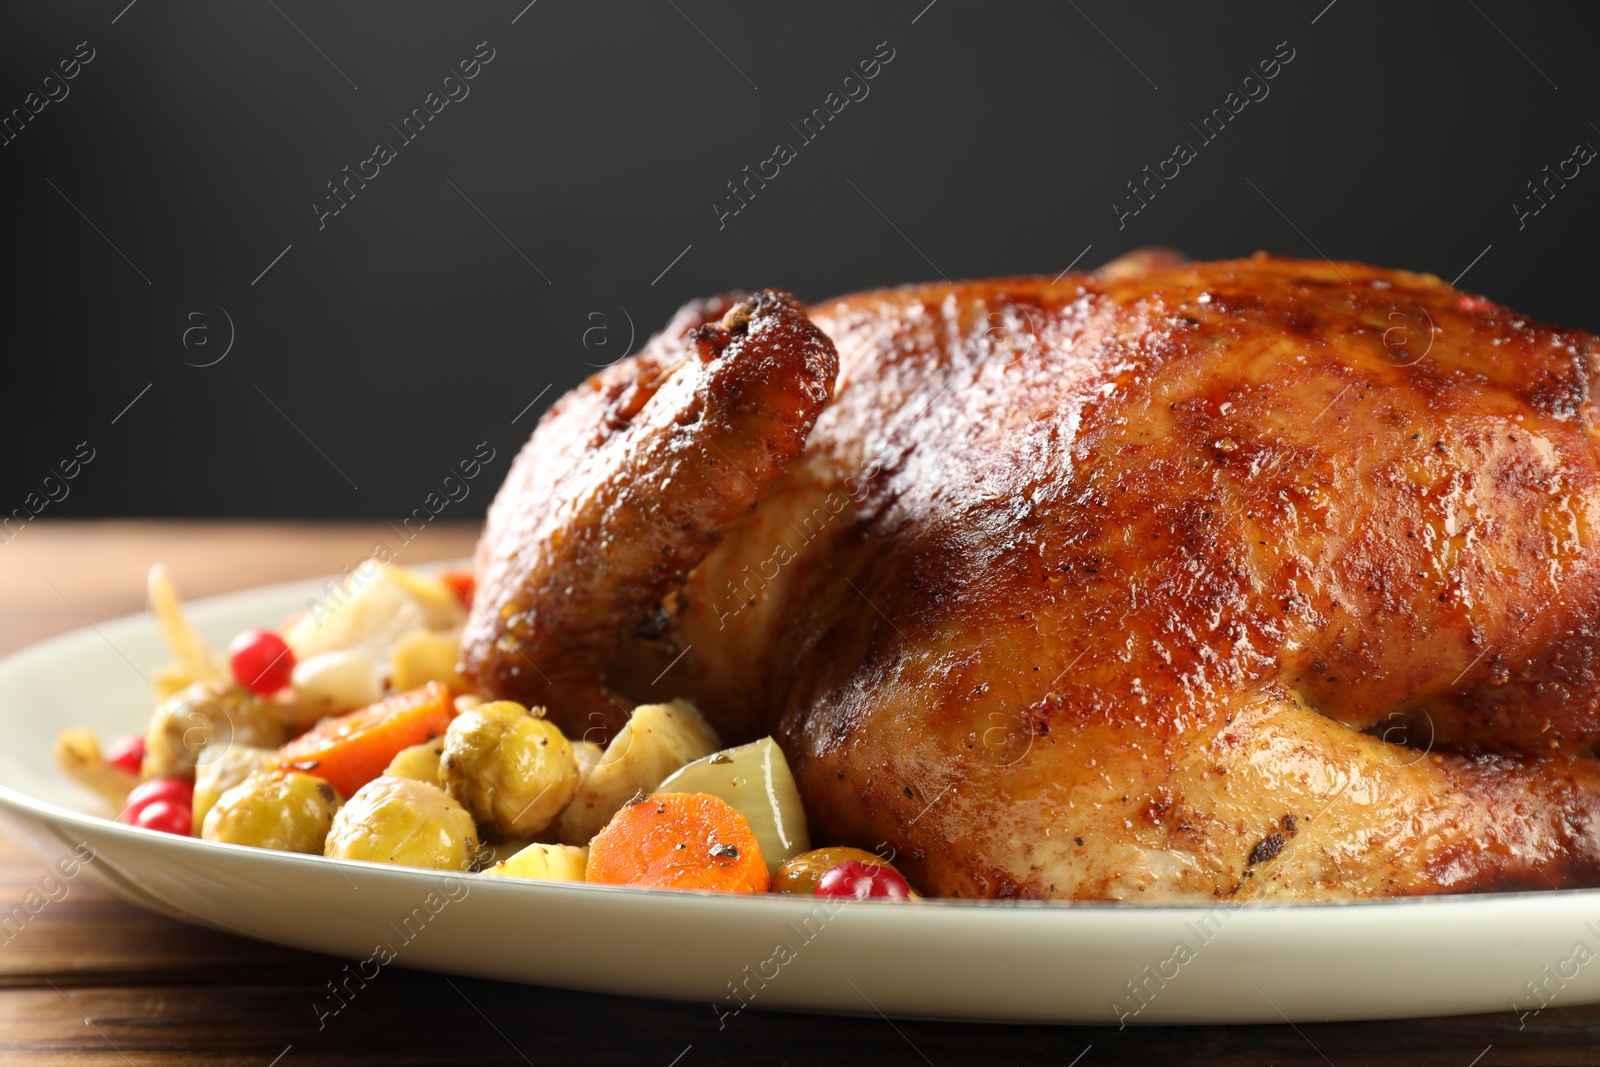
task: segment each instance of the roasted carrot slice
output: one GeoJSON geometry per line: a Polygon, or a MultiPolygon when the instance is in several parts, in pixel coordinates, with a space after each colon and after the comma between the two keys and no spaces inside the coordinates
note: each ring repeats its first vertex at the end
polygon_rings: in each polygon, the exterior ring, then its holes
{"type": "Polygon", "coordinates": [[[591,841],[586,871],[586,881],[654,888],[706,890],[739,893],[761,893],[769,889],[770,876],[755,836],[744,817],[721,798],[706,794],[667,793],[636,797],[625,805],[591,841]]]}
{"type": "Polygon", "coordinates": [[[429,682],[421,687],[389,697],[367,707],[325,721],[277,750],[271,766],[303,770],[326,780],[346,799],[362,786],[381,775],[395,755],[405,748],[426,742],[446,732],[455,711],[450,690],[440,682],[429,682]]]}

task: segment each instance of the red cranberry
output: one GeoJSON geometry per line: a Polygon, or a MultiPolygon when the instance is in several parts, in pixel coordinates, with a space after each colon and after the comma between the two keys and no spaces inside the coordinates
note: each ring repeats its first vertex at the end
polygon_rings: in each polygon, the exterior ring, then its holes
{"type": "Polygon", "coordinates": [[[257,695],[271,695],[289,684],[296,661],[292,652],[278,634],[262,630],[249,630],[240,633],[229,646],[230,662],[235,681],[257,695]]]}
{"type": "Polygon", "coordinates": [[[145,750],[145,740],[143,735],[133,734],[123,738],[110,749],[105,758],[107,763],[120,769],[136,775],[140,773],[145,750]]]}
{"type": "Polygon", "coordinates": [[[136,787],[130,794],[119,819],[126,824],[187,836],[193,832],[193,786],[188,782],[175,778],[154,778],[136,787]]]}
{"type": "Polygon", "coordinates": [[[153,830],[174,834],[180,836],[192,836],[193,820],[192,808],[173,801],[158,800],[152,802],[140,809],[139,813],[131,820],[130,824],[153,830]]]}
{"type": "Polygon", "coordinates": [[[904,901],[910,900],[910,887],[904,878],[891,867],[850,860],[830,870],[817,882],[815,895],[821,897],[837,897],[857,899],[886,899],[904,901]]]}

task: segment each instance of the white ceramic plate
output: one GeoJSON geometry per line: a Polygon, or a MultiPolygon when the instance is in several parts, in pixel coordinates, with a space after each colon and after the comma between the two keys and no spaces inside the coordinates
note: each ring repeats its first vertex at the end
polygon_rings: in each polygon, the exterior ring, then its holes
{"type": "MultiPolygon", "coordinates": [[[[1252,905],[1236,909],[1101,905],[944,903],[835,905],[784,896],[734,897],[478,878],[218,845],[119,825],[97,818],[98,802],[58,775],[50,754],[60,727],[85,725],[109,739],[143,727],[151,700],[142,673],[167,659],[152,619],[141,615],[61,637],[0,661],[0,697],[8,742],[0,752],[0,813],[40,855],[53,862],[94,851],[81,873],[135,904],[183,920],[249,937],[347,957],[366,976],[385,964],[576,989],[706,1002],[729,1014],[748,1006],[943,1018],[1145,1023],[1313,1021],[1521,1010],[1600,999],[1600,891],[1525,893],[1335,905],[1252,905]]],[[[320,593],[320,583],[306,581],[195,603],[191,613],[202,633],[220,647],[239,629],[274,623],[320,593]]]]}

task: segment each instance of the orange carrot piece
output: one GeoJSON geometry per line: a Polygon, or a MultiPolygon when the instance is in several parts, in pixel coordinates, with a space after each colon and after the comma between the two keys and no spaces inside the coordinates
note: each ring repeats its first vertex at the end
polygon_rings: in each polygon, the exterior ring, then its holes
{"type": "Polygon", "coordinates": [[[475,577],[473,573],[468,571],[448,570],[439,575],[441,581],[451,588],[463,605],[468,610],[472,609],[475,592],[475,577]]]}
{"type": "Polygon", "coordinates": [[[272,767],[300,769],[327,780],[343,797],[350,798],[361,786],[381,775],[395,755],[405,748],[431,740],[445,732],[455,712],[451,691],[436,680],[411,691],[395,694],[365,708],[326,720],[278,749],[271,762],[272,767]]]}
{"type": "Polygon", "coordinates": [[[586,881],[651,888],[702,890],[738,893],[766,893],[771,880],[756,837],[743,816],[721,798],[712,795],[668,793],[637,797],[624,806],[591,841],[586,873],[586,881]]]}

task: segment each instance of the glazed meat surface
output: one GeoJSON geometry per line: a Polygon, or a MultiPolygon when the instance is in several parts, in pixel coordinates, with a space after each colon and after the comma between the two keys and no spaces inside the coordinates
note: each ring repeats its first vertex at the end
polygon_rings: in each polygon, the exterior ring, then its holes
{"type": "MultiPolygon", "coordinates": [[[[644,594],[574,603],[560,630],[528,630],[520,651],[581,661],[619,701],[690,696],[731,743],[772,732],[791,757],[817,838],[887,850],[922,891],[947,896],[1133,900],[1314,899],[1600,884],[1600,767],[1589,753],[1600,733],[1600,573],[1593,336],[1548,328],[1422,274],[1270,258],[1188,265],[1154,256],[1097,273],[920,286],[858,294],[810,307],[809,318],[837,351],[838,376],[801,449],[778,448],[738,498],[702,513],[697,541],[666,561],[645,550],[628,566],[657,575],[644,594]],[[586,660],[562,644],[567,626],[603,635],[586,660]]],[[[605,557],[555,557],[492,515],[478,563],[490,573],[465,664],[489,690],[523,694],[483,657],[487,620],[537,616],[556,567],[581,588],[598,588],[605,557]]],[[[535,501],[524,471],[571,455],[559,408],[541,424],[496,504],[563,530],[573,484],[535,501]]],[[[695,324],[692,314],[607,376],[647,375],[695,324]]],[[[593,707],[560,708],[551,687],[551,715],[577,731],[593,707]]],[[[660,484],[635,493],[681,511],[688,503],[660,484]]],[[[624,535],[591,509],[580,520],[601,540],[624,535]]]]}
{"type": "Polygon", "coordinates": [[[553,405],[516,461],[492,508],[474,561],[480,604],[464,637],[463,655],[485,688],[502,697],[551,708],[570,734],[604,743],[626,719],[630,703],[607,688],[603,674],[625,631],[658,614],[661,602],[734,522],[746,515],[800,452],[830,393],[838,364],[832,347],[790,295],[769,291],[742,301],[723,299],[691,304],[641,354],[596,375],[553,405]]]}

